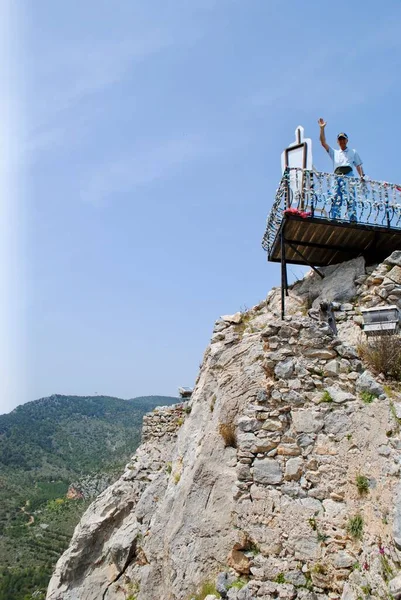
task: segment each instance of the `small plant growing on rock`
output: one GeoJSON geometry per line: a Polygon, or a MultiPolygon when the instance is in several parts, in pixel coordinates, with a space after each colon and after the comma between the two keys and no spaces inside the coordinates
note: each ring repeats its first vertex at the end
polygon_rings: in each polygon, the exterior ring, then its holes
{"type": "Polygon", "coordinates": [[[239,590],[243,588],[247,583],[248,582],[244,579],[240,578],[239,579],[235,581],[231,584],[227,586],[227,590],[232,589],[237,589],[239,590]]]}
{"type": "Polygon", "coordinates": [[[286,583],[285,577],[284,573],[279,573],[276,578],[275,581],[277,583],[282,584],[286,583]]]}
{"type": "Polygon", "coordinates": [[[372,592],[371,586],[369,585],[362,585],[361,588],[362,592],[367,595],[370,595],[372,592]]]}
{"type": "Polygon", "coordinates": [[[255,543],[254,542],[250,542],[247,547],[247,551],[251,552],[254,556],[260,554],[260,550],[259,546],[255,543]]]}
{"type": "Polygon", "coordinates": [[[310,517],[308,520],[309,524],[313,530],[314,531],[318,530],[317,529],[317,525],[316,518],[314,517],[310,517]]]}
{"type": "Polygon", "coordinates": [[[236,434],[235,427],[234,423],[221,423],[219,426],[219,431],[224,441],[225,447],[230,447],[237,448],[237,439],[236,434]]]}
{"type": "Polygon", "coordinates": [[[373,402],[377,397],[376,395],[367,391],[363,391],[360,393],[361,399],[365,404],[369,404],[373,402]]]}
{"type": "Polygon", "coordinates": [[[361,514],[357,514],[349,519],[347,526],[347,530],[348,534],[356,540],[362,539],[363,531],[363,518],[361,514]]]}
{"type": "Polygon", "coordinates": [[[134,581],[128,584],[128,590],[129,594],[126,600],[137,600],[137,596],[139,592],[140,591],[138,582],[134,581]]]}
{"type": "Polygon", "coordinates": [[[172,463],[170,462],[169,461],[166,465],[166,470],[167,474],[171,474],[172,470],[172,463]]]}
{"type": "Polygon", "coordinates": [[[381,562],[381,563],[383,575],[384,580],[387,582],[391,579],[393,578],[394,574],[390,564],[386,556],[384,554],[380,556],[381,562]]]}
{"type": "Polygon", "coordinates": [[[324,402],[329,403],[333,402],[333,399],[329,392],[326,390],[325,390],[322,395],[321,402],[324,402]]]}
{"type": "Polygon", "coordinates": [[[217,597],[217,598],[221,598],[221,595],[217,591],[215,585],[211,582],[204,582],[200,590],[194,597],[190,596],[196,600],[203,600],[209,595],[213,595],[217,597]]]}
{"type": "Polygon", "coordinates": [[[322,532],[318,531],[317,534],[317,541],[321,543],[322,541],[322,543],[326,542],[329,536],[328,536],[322,532]]]}
{"type": "Polygon", "coordinates": [[[175,473],[174,478],[174,483],[177,485],[179,482],[181,478],[181,473],[175,473]]]}
{"type": "Polygon", "coordinates": [[[325,566],[320,563],[316,563],[313,568],[312,570],[314,573],[323,575],[326,574],[326,570],[325,566]]]}
{"type": "Polygon", "coordinates": [[[401,423],[401,419],[397,416],[397,412],[393,401],[390,401],[390,410],[393,417],[397,425],[397,428],[398,430],[401,423]]]}
{"type": "Polygon", "coordinates": [[[214,395],[213,394],[210,404],[210,411],[213,412],[214,410],[216,400],[216,396],[214,395]]]}
{"type": "Polygon", "coordinates": [[[358,492],[361,496],[367,494],[369,491],[369,481],[367,477],[363,475],[359,474],[356,477],[355,481],[358,491],[358,492]]]}

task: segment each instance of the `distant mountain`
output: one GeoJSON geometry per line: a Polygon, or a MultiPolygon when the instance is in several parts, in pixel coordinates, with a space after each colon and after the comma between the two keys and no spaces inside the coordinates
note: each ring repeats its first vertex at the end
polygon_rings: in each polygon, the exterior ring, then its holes
{"type": "Polygon", "coordinates": [[[123,466],[139,445],[143,415],[157,406],[178,403],[178,398],[163,396],[148,396],[126,400],[104,396],[72,396],[54,395],[21,405],[8,414],[0,415],[0,600],[26,600],[34,590],[44,589],[57,558],[67,546],[76,524],[93,496],[99,493],[119,475],[123,466]]]}

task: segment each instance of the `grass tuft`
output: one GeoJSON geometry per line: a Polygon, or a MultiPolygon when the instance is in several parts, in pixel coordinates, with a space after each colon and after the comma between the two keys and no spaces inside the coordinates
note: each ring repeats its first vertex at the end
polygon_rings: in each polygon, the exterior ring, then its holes
{"type": "Polygon", "coordinates": [[[348,534],[356,540],[361,540],[363,535],[363,518],[361,514],[357,514],[350,518],[347,525],[347,530],[348,534]]]}
{"type": "Polygon", "coordinates": [[[333,402],[333,399],[329,392],[326,390],[325,390],[322,395],[321,402],[324,402],[329,403],[333,402]]]}
{"type": "Polygon", "coordinates": [[[236,435],[235,426],[233,422],[228,423],[221,423],[219,426],[219,431],[224,441],[225,447],[230,447],[237,448],[237,439],[236,435]]]}
{"type": "Polygon", "coordinates": [[[366,476],[359,474],[356,477],[355,481],[358,491],[358,492],[361,496],[367,494],[369,491],[369,480],[366,476]]]}
{"type": "Polygon", "coordinates": [[[358,345],[358,351],[360,356],[370,367],[374,373],[378,374],[382,373],[386,378],[401,381],[401,336],[397,334],[392,335],[381,335],[361,341],[358,345]]]}
{"type": "Polygon", "coordinates": [[[371,404],[377,397],[376,395],[367,391],[362,391],[360,394],[361,400],[366,404],[371,404]]]}

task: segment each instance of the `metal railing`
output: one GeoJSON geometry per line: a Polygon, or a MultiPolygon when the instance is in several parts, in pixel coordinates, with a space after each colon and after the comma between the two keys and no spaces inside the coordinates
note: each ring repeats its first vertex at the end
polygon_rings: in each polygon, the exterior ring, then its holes
{"type": "Polygon", "coordinates": [[[262,242],[262,246],[266,251],[270,252],[279,229],[285,212],[305,218],[321,218],[341,222],[345,222],[384,227],[391,229],[401,229],[401,186],[385,182],[374,181],[297,168],[290,168],[285,171],[277,191],[273,205],[267,220],[266,230],[262,242]]]}

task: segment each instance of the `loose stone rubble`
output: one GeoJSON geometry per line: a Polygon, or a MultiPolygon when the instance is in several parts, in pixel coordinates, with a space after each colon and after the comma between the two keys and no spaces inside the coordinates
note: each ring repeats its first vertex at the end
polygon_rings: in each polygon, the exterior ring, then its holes
{"type": "Polygon", "coordinates": [[[143,442],[119,481],[102,493],[86,512],[76,530],[68,550],[59,561],[48,590],[48,600],[193,600],[208,581],[214,589],[206,599],[360,600],[366,598],[401,598],[401,533],[400,434],[401,394],[397,386],[374,376],[358,357],[357,345],[362,336],[360,307],[401,303],[401,252],[396,252],[381,265],[366,269],[362,258],[326,269],[324,281],[313,273],[291,287],[285,320],[280,320],[280,293],[274,288],[266,300],[247,312],[227,315],[217,321],[190,402],[158,409],[144,418],[143,442]],[[310,317],[310,310],[323,298],[333,302],[339,335],[335,336],[329,326],[310,317]]]}

